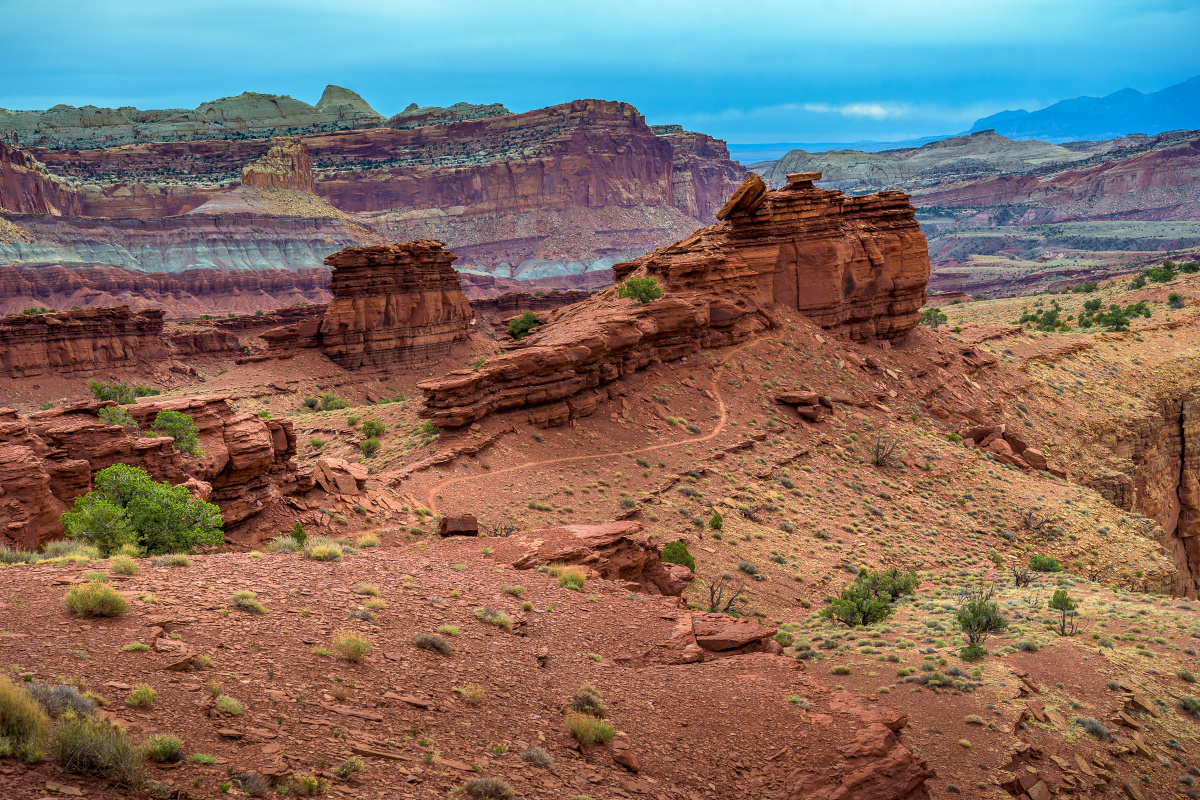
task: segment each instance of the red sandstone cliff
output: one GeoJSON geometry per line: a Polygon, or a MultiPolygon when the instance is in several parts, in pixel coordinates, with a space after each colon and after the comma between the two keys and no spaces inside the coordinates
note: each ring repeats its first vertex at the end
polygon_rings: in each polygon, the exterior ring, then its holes
{"type": "Polygon", "coordinates": [[[345,368],[386,368],[438,358],[446,354],[451,343],[466,339],[467,325],[474,315],[451,265],[456,257],[436,241],[422,240],[385,246],[348,248],[326,259],[326,264],[334,268],[329,287],[334,296],[325,312],[320,329],[325,355],[345,368]]]}
{"type": "Polygon", "coordinates": [[[446,428],[466,425],[494,412],[533,407],[530,422],[555,425],[589,413],[608,396],[607,384],[656,360],[670,360],[708,348],[737,344],[774,323],[769,306],[779,303],[811,316],[816,323],[848,338],[898,338],[917,325],[929,274],[928,250],[905,194],[894,191],[850,199],[812,186],[811,180],[798,180],[773,193],[752,174],[717,214],[725,221],[701,230],[686,239],[614,268],[618,279],[654,275],[666,295],[646,304],[619,297],[616,286],[551,314],[533,334],[473,370],[460,370],[418,384],[426,396],[419,414],[446,428]]]}
{"type": "Polygon", "coordinates": [[[163,337],[163,312],[157,308],[136,314],[126,306],[48,314],[7,316],[0,319],[0,376],[12,378],[51,374],[70,374],[89,375],[101,370],[132,367],[147,362],[166,358],[168,354],[163,337]]]}
{"type": "Polygon", "coordinates": [[[316,191],[308,149],[302,141],[295,139],[273,147],[262,158],[242,168],[241,181],[244,186],[257,186],[290,189],[311,192],[316,191]]]}
{"type": "Polygon", "coordinates": [[[80,193],[64,181],[50,174],[45,167],[33,157],[21,150],[0,142],[0,210],[28,213],[60,215],[77,215],[82,213],[83,204],[80,193]]]}

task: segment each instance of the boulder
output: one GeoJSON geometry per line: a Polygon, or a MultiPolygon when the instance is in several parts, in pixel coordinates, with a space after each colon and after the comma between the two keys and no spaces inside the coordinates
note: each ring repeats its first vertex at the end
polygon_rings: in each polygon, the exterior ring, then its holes
{"type": "Polygon", "coordinates": [[[471,515],[461,515],[459,516],[443,516],[440,521],[438,533],[442,536],[456,535],[461,536],[479,536],[479,528],[477,519],[471,515]]]}
{"type": "Polygon", "coordinates": [[[759,644],[772,639],[777,632],[777,628],[760,625],[742,618],[737,618],[722,614],[708,613],[693,616],[692,622],[696,643],[705,650],[716,652],[735,650],[754,644],[759,644]]]}

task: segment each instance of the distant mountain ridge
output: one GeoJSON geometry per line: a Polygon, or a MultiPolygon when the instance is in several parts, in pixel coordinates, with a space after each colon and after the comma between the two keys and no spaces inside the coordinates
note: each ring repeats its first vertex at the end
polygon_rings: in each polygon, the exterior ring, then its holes
{"type": "Polygon", "coordinates": [[[1008,110],[977,120],[971,128],[971,133],[992,129],[998,133],[1013,139],[1036,139],[1056,143],[1075,141],[1112,139],[1132,133],[1154,134],[1174,130],[1200,128],[1200,75],[1153,93],[1143,93],[1128,87],[1101,98],[1084,96],[1064,100],[1037,111],[1008,110]]]}

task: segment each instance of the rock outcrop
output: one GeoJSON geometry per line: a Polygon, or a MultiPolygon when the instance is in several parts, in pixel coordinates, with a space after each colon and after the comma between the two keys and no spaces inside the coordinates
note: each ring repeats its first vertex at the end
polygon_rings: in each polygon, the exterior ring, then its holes
{"type": "Polygon", "coordinates": [[[466,339],[467,326],[474,315],[451,265],[456,256],[436,241],[422,240],[383,246],[349,247],[325,259],[326,265],[334,268],[329,285],[333,296],[325,312],[320,330],[325,355],[347,369],[368,368],[383,369],[435,359],[448,354],[451,343],[466,339]]]}
{"type": "Polygon", "coordinates": [[[126,306],[43,314],[16,315],[0,318],[0,376],[13,378],[52,374],[89,375],[101,370],[120,369],[166,358],[169,354],[163,338],[163,312],[157,308],[135,313],[126,306]]]}
{"type": "Polygon", "coordinates": [[[577,525],[532,530],[496,539],[490,557],[507,562],[518,569],[527,569],[550,564],[577,564],[591,572],[591,577],[625,583],[628,589],[655,595],[680,596],[692,576],[688,567],[662,562],[660,549],[650,536],[641,533],[643,527],[639,522],[627,521],[592,525],[577,525]]]}
{"type": "Polygon", "coordinates": [[[142,436],[99,420],[97,413],[111,402],[87,402],[35,413],[22,420],[11,409],[0,409],[0,529],[8,539],[29,550],[62,534],[61,515],[77,497],[91,490],[93,473],[119,462],[143,469],[157,480],[203,488],[208,500],[219,506],[226,523],[227,537],[235,541],[248,520],[285,496],[312,486],[301,479],[291,461],[295,451],[295,437],[289,420],[262,419],[253,413],[236,413],[225,397],[216,395],[142,402],[124,407],[143,430],[148,430],[159,410],[174,409],[190,416],[198,427],[201,459],[183,458],[169,437],[142,436]]]}
{"type": "Polygon", "coordinates": [[[19,149],[0,142],[0,210],[34,214],[63,215],[81,214],[84,206],[79,192],[64,181],[50,174],[46,167],[29,154],[19,149]]]}
{"type": "Polygon", "coordinates": [[[311,192],[315,192],[315,184],[312,171],[312,166],[307,147],[301,140],[295,139],[273,147],[261,158],[242,168],[241,181],[244,186],[283,188],[311,192]]]}
{"type": "Polygon", "coordinates": [[[60,149],[90,149],[142,142],[184,142],[236,136],[260,137],[293,133],[298,131],[355,129],[382,125],[384,119],[357,94],[344,88],[330,85],[326,87],[317,105],[313,106],[288,96],[248,92],[203,103],[195,109],[157,109],[74,107],[61,104],[47,110],[21,111],[0,110],[0,130],[8,136],[15,134],[22,145],[60,149]]]}
{"type": "Polygon", "coordinates": [[[837,335],[854,339],[899,338],[917,325],[930,269],[925,243],[905,194],[896,191],[846,199],[840,192],[818,189],[804,175],[782,190],[768,192],[760,179],[752,174],[718,213],[723,221],[674,244],[613,268],[618,279],[652,276],[666,293],[651,303],[619,298],[616,286],[553,313],[532,334],[475,370],[462,370],[418,384],[426,396],[420,414],[447,428],[469,424],[493,412],[540,405],[530,421],[554,425],[591,412],[607,395],[600,387],[655,360],[671,360],[703,349],[734,344],[775,323],[769,309],[774,303],[796,309],[837,335]]]}
{"type": "Polygon", "coordinates": [[[483,119],[489,117],[507,115],[511,113],[503,104],[498,103],[477,105],[461,102],[448,107],[429,106],[420,108],[416,103],[412,103],[402,111],[389,119],[387,125],[392,128],[401,129],[423,127],[433,125],[443,125],[470,120],[483,119]]]}

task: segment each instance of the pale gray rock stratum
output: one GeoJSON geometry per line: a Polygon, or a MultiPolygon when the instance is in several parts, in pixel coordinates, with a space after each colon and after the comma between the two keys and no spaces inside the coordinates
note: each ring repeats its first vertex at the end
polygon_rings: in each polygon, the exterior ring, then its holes
{"type": "Polygon", "coordinates": [[[46,110],[14,111],[0,108],[0,136],[24,147],[71,148],[86,149],[149,141],[165,142],[245,136],[254,137],[294,133],[366,128],[381,126],[385,119],[356,93],[345,88],[328,85],[315,107],[289,96],[248,92],[203,103],[195,109],[170,109],[142,110],[129,106],[114,109],[91,106],[74,107],[60,104],[46,110]]]}

